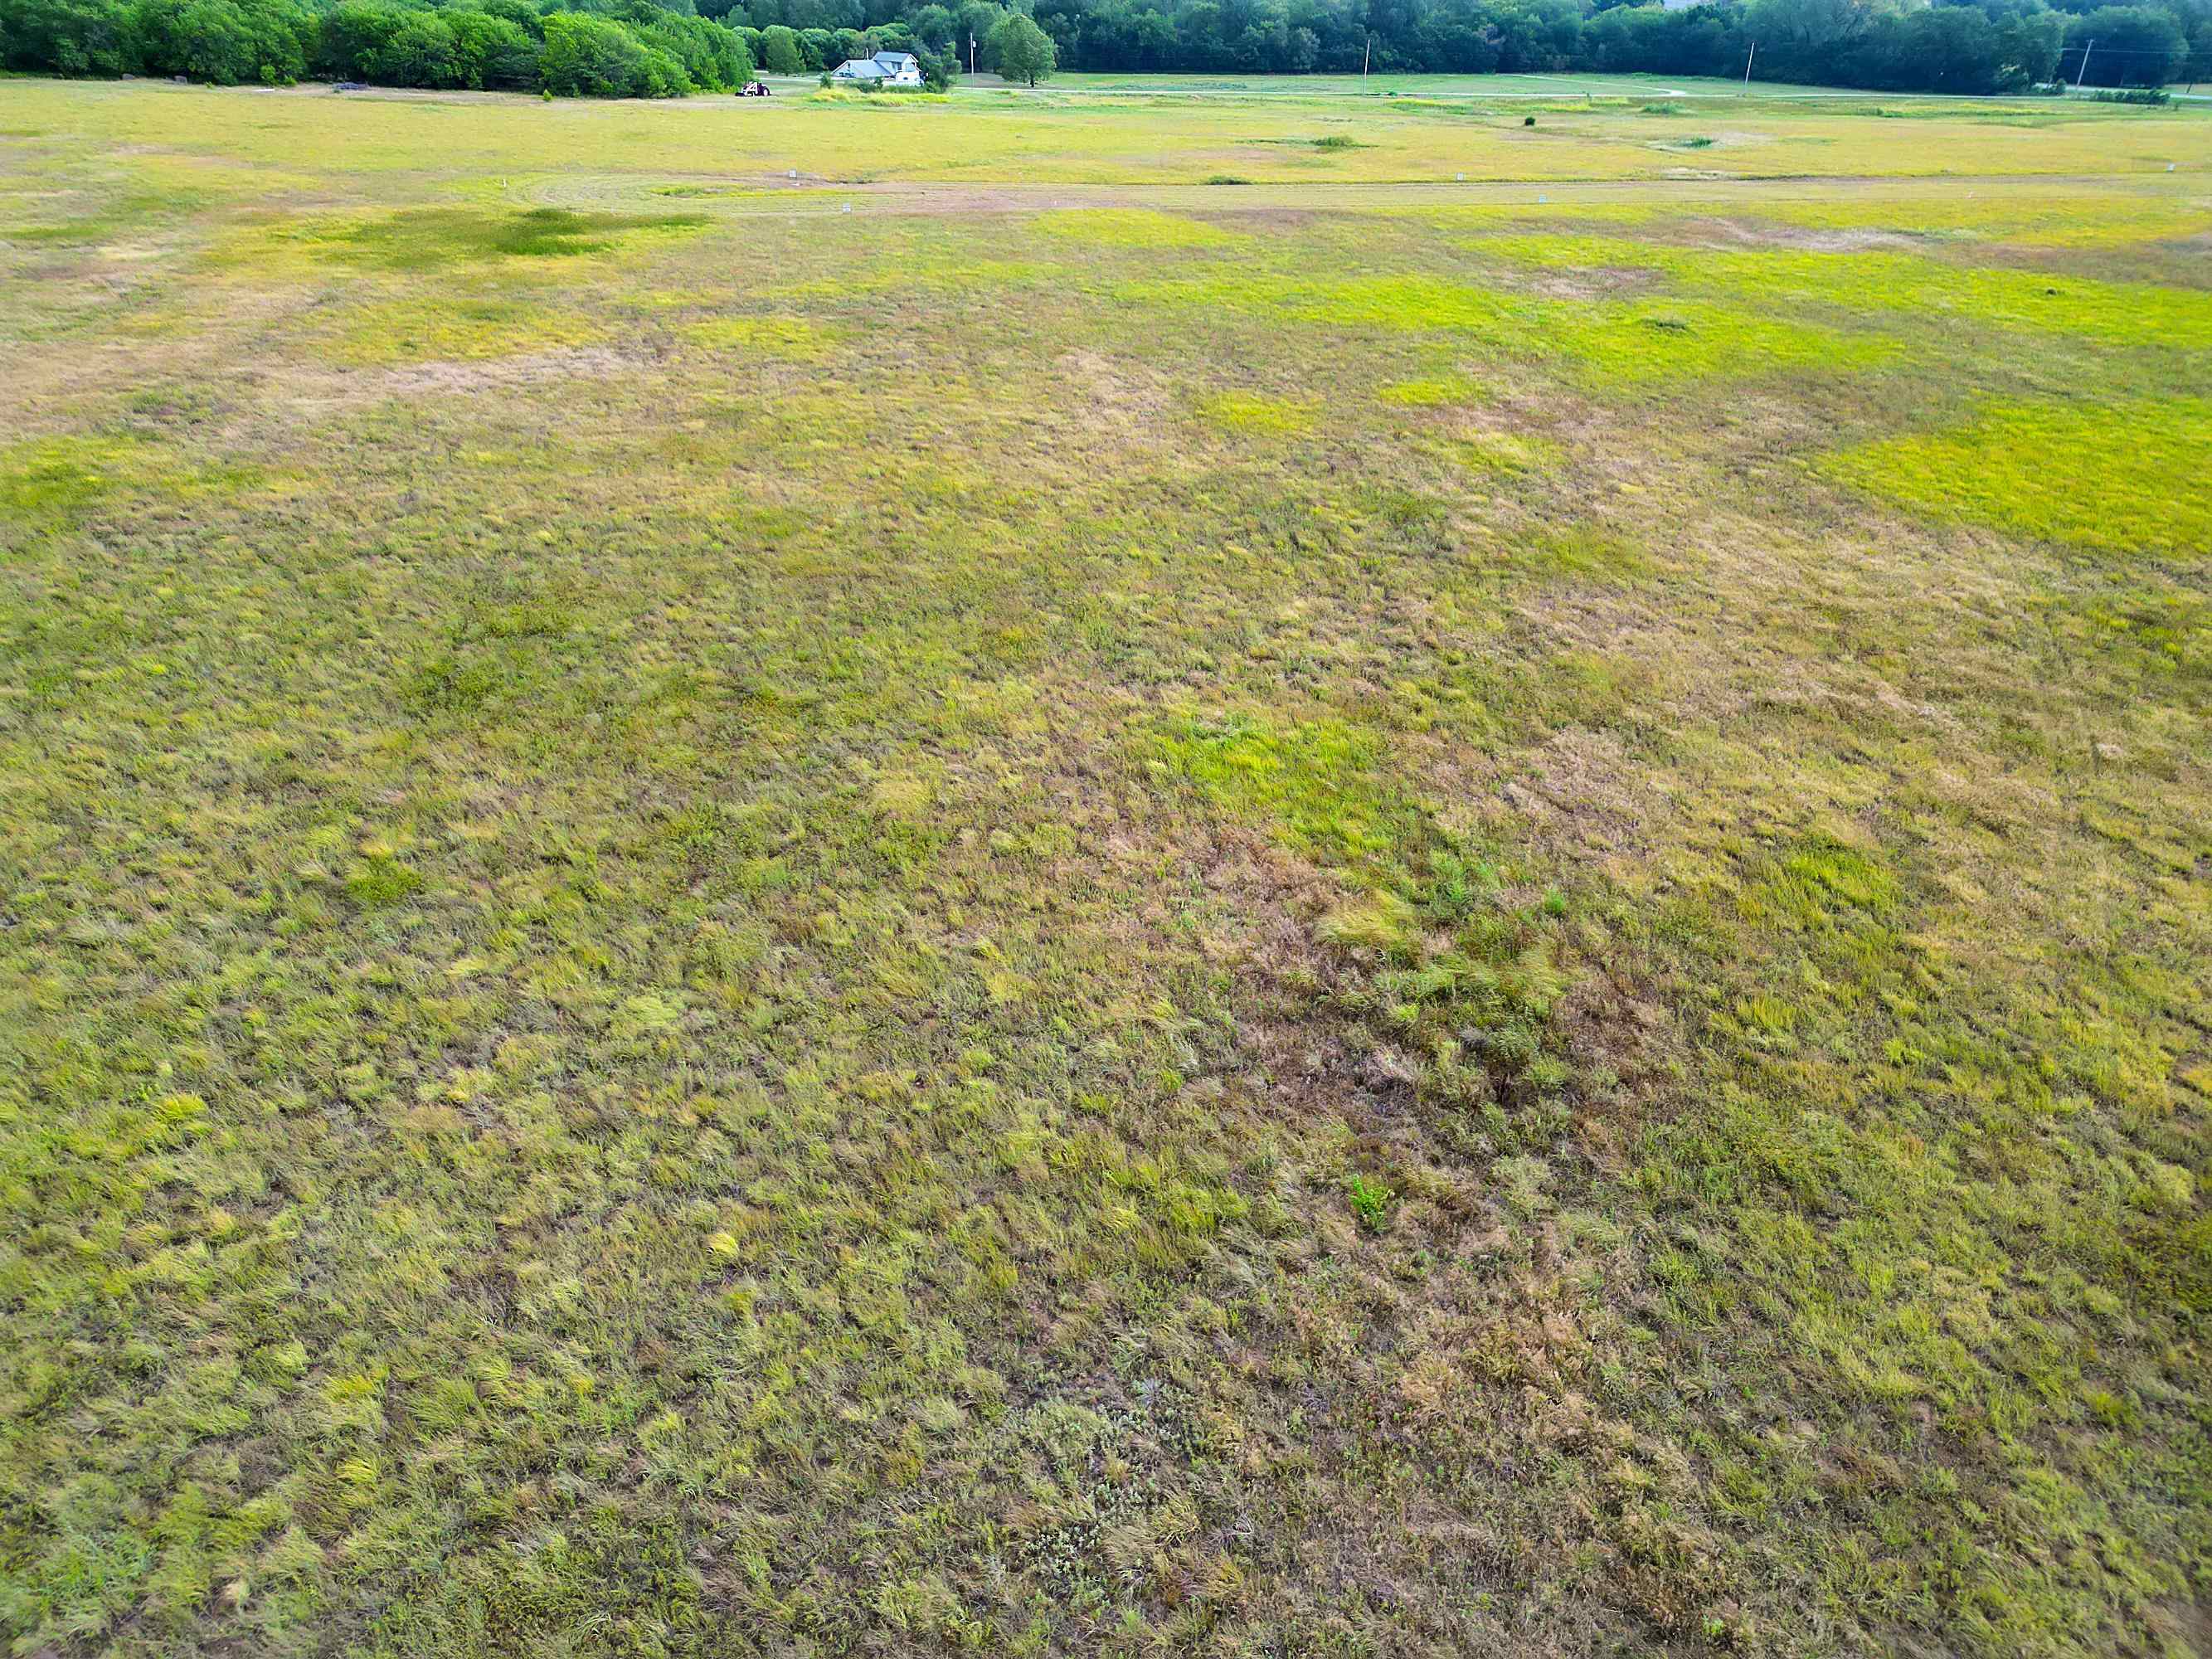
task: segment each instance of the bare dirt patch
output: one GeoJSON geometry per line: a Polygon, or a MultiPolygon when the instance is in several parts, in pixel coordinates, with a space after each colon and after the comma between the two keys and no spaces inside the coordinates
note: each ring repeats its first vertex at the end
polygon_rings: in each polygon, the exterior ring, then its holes
{"type": "Polygon", "coordinates": [[[558,348],[480,362],[431,362],[349,374],[325,371],[296,371],[284,376],[287,396],[295,406],[311,410],[360,406],[396,398],[465,396],[528,388],[564,380],[611,378],[648,366],[650,356],[604,347],[558,348]]]}
{"type": "Polygon", "coordinates": [[[1087,349],[1079,349],[1063,354],[1056,362],[1088,402],[1087,412],[1123,425],[1145,425],[1161,418],[1170,407],[1171,387],[1164,376],[1147,365],[1087,349]]]}
{"type": "Polygon", "coordinates": [[[1127,206],[1140,199],[1137,193],[1091,185],[945,185],[901,180],[844,179],[813,172],[653,178],[624,174],[584,175],[535,182],[520,194],[533,205],[595,210],[684,210],[731,219],[766,216],[874,216],[974,217],[1018,215],[1073,208],[1127,206]]]}
{"type": "Polygon", "coordinates": [[[1879,248],[1917,249],[1924,246],[1925,239],[1900,232],[1867,228],[1838,230],[1792,228],[1771,224],[1748,224],[1737,221],[1717,218],[1701,220],[1697,223],[1739,246],[1822,252],[1851,252],[1879,248]]]}
{"type": "Polygon", "coordinates": [[[1658,285],[1659,273],[1649,270],[1629,267],[1604,266],[1577,270],[1565,273],[1548,273],[1533,279],[1528,285],[1531,290],[1551,297],[1571,300],[1609,299],[1626,294],[1648,290],[1658,285]]]}

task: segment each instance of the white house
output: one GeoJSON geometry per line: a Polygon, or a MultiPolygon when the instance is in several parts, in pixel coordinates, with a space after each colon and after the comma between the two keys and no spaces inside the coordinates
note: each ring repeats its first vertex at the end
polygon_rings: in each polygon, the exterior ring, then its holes
{"type": "Polygon", "coordinates": [[[868,83],[878,86],[920,88],[924,82],[919,58],[912,52],[878,52],[872,57],[848,59],[832,71],[831,79],[840,82],[868,83]]]}

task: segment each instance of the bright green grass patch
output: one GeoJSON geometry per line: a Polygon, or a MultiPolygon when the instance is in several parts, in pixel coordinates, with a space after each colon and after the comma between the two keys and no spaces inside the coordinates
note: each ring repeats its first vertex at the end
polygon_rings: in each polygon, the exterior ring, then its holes
{"type": "Polygon", "coordinates": [[[1761,906],[1778,910],[1800,926],[1820,926],[1848,913],[1861,913],[1879,921],[1894,915],[1902,901],[1901,889],[1893,873],[1867,853],[1854,848],[1814,842],[1783,856],[1773,873],[1753,897],[1761,906]]]}
{"type": "Polygon", "coordinates": [[[1548,470],[1564,462],[1566,452],[1557,441],[1537,434],[1478,429],[1457,434],[1442,441],[1445,453],[1459,465],[1474,472],[1512,476],[1548,470]]]}
{"type": "Polygon", "coordinates": [[[339,362],[364,366],[408,362],[481,361],[593,343],[605,337],[605,330],[590,319],[522,300],[425,298],[411,302],[384,302],[366,307],[351,314],[331,349],[339,362]]]}
{"type": "Polygon", "coordinates": [[[1315,424],[1317,407],[1313,402],[1286,400],[1241,392],[1222,392],[1201,398],[1198,406],[1203,417],[1231,432],[1252,434],[1294,434],[1310,430],[1315,424]]]}
{"type": "Polygon", "coordinates": [[[1114,296],[1128,302],[1263,315],[1276,312],[1311,321],[1413,331],[1435,328],[1492,333],[1528,310],[1514,295],[1423,276],[1383,276],[1325,283],[1224,270],[1199,276],[1147,279],[1120,284],[1114,296]]]}
{"type": "Polygon", "coordinates": [[[1285,304],[1305,319],[1407,331],[1449,330],[1500,337],[1515,325],[1535,321],[1542,309],[1494,289],[1420,275],[1358,277],[1334,284],[1291,284],[1285,291],[1285,304]]]}
{"type": "Polygon", "coordinates": [[[927,107],[949,102],[949,94],[919,88],[882,88],[873,92],[863,92],[847,87],[817,88],[805,100],[810,104],[841,104],[880,111],[916,106],[927,107]]]}
{"type": "Polygon", "coordinates": [[[1686,294],[1721,295],[1765,308],[1779,306],[1845,312],[1863,326],[1893,327],[1900,315],[2090,338],[2114,344],[2212,349],[2212,295],[2199,290],[1959,264],[1911,253],[1870,251],[1826,253],[1790,249],[1683,248],[1598,236],[1495,237],[1468,245],[1476,253],[1556,269],[1636,268],[1665,272],[1686,294]]]}
{"type": "Polygon", "coordinates": [[[816,362],[829,356],[847,331],[834,325],[790,317],[731,317],[690,325],[684,331],[698,344],[718,350],[732,350],[795,361],[816,362]]]}
{"type": "Polygon", "coordinates": [[[2025,404],[1996,404],[1961,428],[1878,441],[1831,456],[1820,465],[1826,475],[1929,514],[2105,550],[2203,556],[2212,545],[2212,489],[2205,483],[2206,457],[2212,454],[2212,400],[2179,398],[2100,406],[2025,404]]]}
{"type": "Polygon", "coordinates": [[[1501,562],[1515,568],[1534,574],[1608,580],[1643,576],[1652,571],[1652,562],[1640,546],[1617,536],[1583,525],[1538,534],[1510,544],[1503,552],[1501,562]]]}
{"type": "Polygon", "coordinates": [[[0,225],[0,243],[26,246],[88,246],[106,239],[114,227],[114,221],[82,218],[52,223],[0,225]]]}
{"type": "Polygon", "coordinates": [[[1065,268],[1038,261],[958,258],[924,246],[878,264],[865,264],[856,259],[851,270],[834,279],[799,283],[778,289],[779,299],[845,301],[860,295],[895,296],[909,294],[969,295],[989,290],[1024,288],[1066,279],[1065,268]]]}
{"type": "Polygon", "coordinates": [[[1208,717],[1193,714],[1176,718],[1139,745],[1154,775],[1185,781],[1218,808],[1270,827],[1285,843],[1313,856],[1348,862],[1377,858],[1406,842],[1419,814],[1388,783],[1380,736],[1335,718],[1276,725],[1244,716],[1208,717]]]}
{"type": "Polygon", "coordinates": [[[1230,246],[1245,239],[1219,227],[1178,215],[1142,209],[1059,210],[1039,215],[1031,223],[1037,232],[1087,246],[1150,249],[1201,248],[1230,246]]]}
{"type": "Polygon", "coordinates": [[[1895,356],[1892,343],[1750,312],[1689,301],[1573,301],[1512,293],[1421,275],[1395,275],[1320,283],[1280,278],[1157,280],[1124,285],[1115,291],[1123,299],[1264,313],[1271,309],[1306,322],[1355,330],[1440,331],[1470,335],[1505,353],[1568,361],[1581,374],[1600,382],[1644,381],[1763,374],[1780,368],[1853,367],[1895,356]]]}
{"type": "Polygon", "coordinates": [[[1595,381],[1656,382],[1686,379],[1747,376],[1787,369],[1827,370],[1868,366],[1898,355],[1893,343],[1721,306],[1652,300],[1624,307],[1572,306],[1558,312],[1541,345],[1572,360],[1582,376],[1595,381]]]}
{"type": "Polygon", "coordinates": [[[252,468],[187,465],[162,446],[127,435],[82,435],[39,439],[0,450],[0,512],[21,526],[68,524],[105,500],[134,491],[154,489],[171,498],[202,498],[213,492],[233,492],[258,482],[263,475],[252,468]]]}
{"type": "Polygon", "coordinates": [[[145,445],[129,439],[106,440],[88,437],[56,437],[34,441],[0,451],[0,509],[14,514],[65,515],[102,498],[142,470],[145,445]]]}
{"type": "Polygon", "coordinates": [[[1409,408],[1435,408],[1453,406],[1479,400],[1481,387],[1470,378],[1456,375],[1394,382],[1379,388],[1377,397],[1385,403],[1409,408]]]}

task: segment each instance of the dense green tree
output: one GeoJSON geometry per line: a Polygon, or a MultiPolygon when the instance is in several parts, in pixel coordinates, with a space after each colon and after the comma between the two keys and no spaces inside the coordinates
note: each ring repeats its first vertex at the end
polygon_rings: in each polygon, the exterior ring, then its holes
{"type": "Polygon", "coordinates": [[[949,51],[954,44],[956,24],[951,12],[943,4],[929,3],[921,7],[910,15],[908,23],[917,40],[925,46],[940,52],[949,51]]]}
{"type": "Polygon", "coordinates": [[[2212,78],[2212,0],[2154,0],[2142,5],[2096,7],[2094,0],[1719,0],[1676,11],[1620,0],[1022,0],[1020,11],[986,0],[0,0],[0,64],[11,70],[76,75],[177,74],[212,81],[286,81],[307,71],[406,86],[583,89],[622,87],[652,96],[737,87],[757,65],[796,75],[878,49],[915,50],[932,85],[967,66],[971,40],[983,44],[982,64],[1024,82],[1066,68],[1133,71],[1191,70],[1238,73],[1356,72],[1361,66],[1458,73],[1587,70],[1688,76],[1739,75],[1753,40],[1762,76],[1898,90],[1998,94],[2080,73],[2085,52],[2090,85],[2154,84],[2185,76],[2212,78]],[[546,69],[549,19],[580,15],[602,27],[552,27],[562,38],[546,69]]]}
{"type": "Polygon", "coordinates": [[[466,7],[453,7],[444,16],[454,37],[457,64],[463,85],[476,88],[527,89],[538,86],[539,39],[511,18],[466,7]]]}
{"type": "Polygon", "coordinates": [[[543,14],[526,0],[458,0],[435,6],[416,0],[340,0],[319,6],[294,0],[0,0],[0,61],[9,68],[96,75],[146,72],[225,83],[290,81],[312,70],[334,77],[432,88],[536,88],[611,95],[672,95],[698,88],[732,88],[750,74],[752,59],[737,33],[702,17],[643,0],[579,0],[568,9],[543,14]],[[542,63],[547,27],[562,37],[549,77],[542,63]],[[590,27],[574,27],[577,13],[588,4],[590,27]]]}
{"type": "Polygon", "coordinates": [[[2177,78],[2191,59],[2188,40],[2173,14],[2162,9],[2143,6],[2106,6],[2073,20],[2064,38],[2063,68],[2083,84],[2100,87],[2162,86],[2177,78]]]}
{"type": "Polygon", "coordinates": [[[750,55],[733,31],[696,15],[672,12],[641,0],[634,0],[624,20],[643,46],[662,52],[681,66],[684,79],[693,86],[712,91],[732,91],[751,76],[753,66],[750,55]]]}
{"type": "Polygon", "coordinates": [[[128,27],[135,40],[135,61],[145,71],[227,85],[247,82],[288,83],[302,76],[321,21],[314,13],[274,0],[136,0],[129,12],[128,27]]]}
{"type": "Polygon", "coordinates": [[[964,0],[956,10],[955,52],[963,63],[967,63],[971,41],[975,43],[979,63],[982,43],[988,40],[991,31],[1007,13],[1007,8],[991,0],[964,0]]]}
{"type": "Polygon", "coordinates": [[[453,33],[441,17],[427,11],[410,10],[404,14],[385,44],[377,61],[368,71],[374,79],[401,85],[447,88],[462,85],[453,33]]]}
{"type": "Polygon", "coordinates": [[[1058,53],[1054,41],[1029,15],[1012,12],[1000,21],[992,30],[986,45],[988,58],[997,72],[1009,81],[1021,81],[1032,87],[1055,71],[1058,53]]]}
{"type": "Polygon", "coordinates": [[[797,33],[787,25],[779,24],[763,29],[763,65],[769,72],[779,75],[796,75],[804,71],[805,60],[797,33]]]}
{"type": "Polygon", "coordinates": [[[556,94],[612,97],[661,97],[680,95],[692,89],[681,65],[665,51],[642,43],[634,33],[609,20],[574,13],[551,13],[544,17],[545,43],[539,66],[543,87],[556,94]]]}
{"type": "Polygon", "coordinates": [[[67,76],[112,76],[133,71],[139,60],[131,18],[118,0],[0,0],[0,63],[12,70],[50,72],[67,76]]]}

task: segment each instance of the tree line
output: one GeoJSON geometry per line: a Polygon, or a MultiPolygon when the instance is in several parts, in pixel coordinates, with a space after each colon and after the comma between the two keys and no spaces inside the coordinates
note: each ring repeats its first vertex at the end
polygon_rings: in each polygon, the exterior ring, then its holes
{"type": "Polygon", "coordinates": [[[164,75],[222,83],[288,83],[313,76],[408,87],[519,89],[554,95],[668,96],[735,89],[758,69],[785,75],[818,72],[876,49],[912,50],[938,87],[970,66],[1032,82],[1059,69],[1121,72],[1279,73],[1641,71],[1673,76],[1741,76],[1749,64],[1759,78],[1901,91],[2003,94],[2069,80],[2095,87],[2149,87],[2212,76],[2212,0],[2098,6],[2079,0],[1715,0],[1680,9],[1611,0],[0,0],[0,63],[13,70],[74,76],[164,75]]]}
{"type": "MultiPolygon", "coordinates": [[[[1760,79],[1889,90],[1994,94],[2079,80],[2089,87],[2154,86],[2212,76],[2212,0],[2160,0],[2120,7],[2078,0],[1717,0],[1674,10],[1618,0],[1028,0],[1061,69],[1091,71],[1261,74],[1645,72],[1679,76],[1741,76],[1749,65],[1760,79]]],[[[964,62],[970,40],[984,46],[1005,9],[989,0],[905,4],[888,16],[888,0],[742,0],[744,21],[819,32],[900,21],[927,48],[964,62]]],[[[985,45],[977,66],[995,69],[985,45]]]]}
{"type": "Polygon", "coordinates": [[[10,69],[79,76],[171,76],[218,84],[290,84],[311,76],[412,88],[526,90],[556,95],[663,97],[734,90],[754,74],[744,37],[726,22],[699,15],[688,0],[669,8],[645,0],[0,0],[0,61],[10,69]]]}

